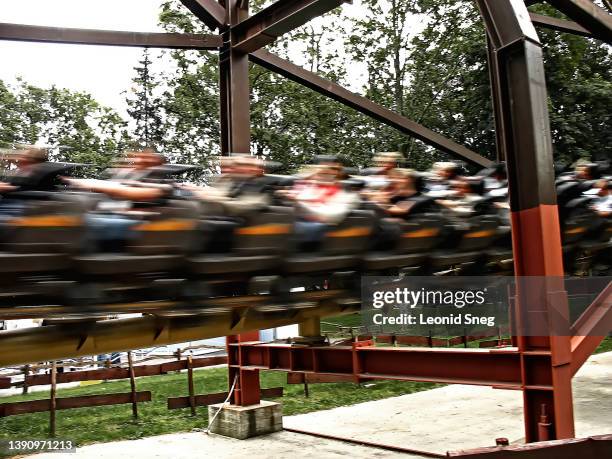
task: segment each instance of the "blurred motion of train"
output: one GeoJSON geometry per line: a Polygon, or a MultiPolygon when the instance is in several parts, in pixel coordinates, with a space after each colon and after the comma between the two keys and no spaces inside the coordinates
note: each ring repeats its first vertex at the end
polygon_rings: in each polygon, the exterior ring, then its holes
{"type": "MultiPolygon", "coordinates": [[[[499,165],[467,177],[456,163],[439,164],[432,174],[396,168],[397,157],[391,154],[378,155],[378,168],[351,175],[334,157],[320,157],[318,163],[296,176],[265,175],[262,163],[251,157],[235,157],[222,163],[222,174],[208,187],[180,184],[178,179],[193,167],[165,164],[158,155],[134,155],[130,163],[114,171],[110,181],[65,179],[76,166],[72,164],[51,163],[33,150],[18,159],[0,182],[0,306],[50,304],[80,305],[164,299],[181,300],[266,292],[284,293],[297,286],[313,289],[341,287],[358,288],[360,275],[476,275],[512,273],[512,248],[504,165],[499,165]]],[[[568,274],[587,273],[609,275],[612,256],[609,176],[601,165],[584,163],[572,172],[557,173],[557,185],[565,267],[568,274]]]]}

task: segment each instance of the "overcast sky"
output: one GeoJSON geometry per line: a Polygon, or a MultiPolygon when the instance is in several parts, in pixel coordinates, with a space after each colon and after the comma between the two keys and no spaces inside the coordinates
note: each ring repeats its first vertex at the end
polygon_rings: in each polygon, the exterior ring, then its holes
{"type": "MultiPolygon", "coordinates": [[[[46,87],[51,85],[90,92],[100,102],[123,112],[125,95],[120,93],[130,87],[134,67],[142,54],[142,48],[132,48],[0,41],[0,79],[11,82],[17,74],[34,84],[46,87]]],[[[139,31],[163,31],[157,26],[160,0],[0,0],[2,4],[0,11],[0,22],[67,27],[139,31]]]]}

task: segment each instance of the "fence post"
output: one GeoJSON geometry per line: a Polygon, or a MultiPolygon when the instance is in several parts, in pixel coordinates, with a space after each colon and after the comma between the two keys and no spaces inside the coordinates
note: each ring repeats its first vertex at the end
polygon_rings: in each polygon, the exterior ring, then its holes
{"type": "Polygon", "coordinates": [[[53,360],[51,368],[51,378],[50,401],[50,427],[49,431],[50,437],[55,437],[56,433],[56,394],[57,372],[57,362],[53,360]]]}
{"type": "Polygon", "coordinates": [[[188,380],[189,402],[192,416],[196,416],[195,395],[193,375],[193,362],[192,355],[189,355],[187,360],[188,372],[188,380]]]}
{"type": "Polygon", "coordinates": [[[189,405],[191,409],[191,415],[194,416],[196,415],[195,402],[195,391],[193,383],[193,358],[190,354],[187,358],[187,383],[189,390],[189,405]]]}
{"type": "Polygon", "coordinates": [[[28,376],[30,373],[30,366],[31,365],[27,364],[23,367],[24,379],[22,391],[22,394],[28,394],[28,376]]]}
{"type": "Polygon", "coordinates": [[[135,375],[131,351],[128,351],[127,356],[128,354],[128,361],[130,380],[131,389],[132,407],[133,418],[136,419],[138,418],[138,407],[136,391],[135,375]]]}

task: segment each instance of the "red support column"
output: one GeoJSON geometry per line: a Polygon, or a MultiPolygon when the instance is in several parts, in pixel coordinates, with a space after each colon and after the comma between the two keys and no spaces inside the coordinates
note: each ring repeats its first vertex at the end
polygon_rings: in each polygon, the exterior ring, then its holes
{"type": "Polygon", "coordinates": [[[524,3],[510,0],[478,0],[492,49],[490,53],[493,93],[496,103],[496,126],[498,130],[498,157],[506,156],[508,170],[515,272],[516,277],[537,276],[543,280],[537,287],[520,283],[515,305],[517,325],[520,335],[516,341],[520,351],[526,442],[532,442],[545,439],[569,438],[574,436],[574,427],[571,385],[571,352],[569,336],[558,336],[561,328],[567,329],[569,335],[569,318],[566,293],[563,288],[563,264],[553,165],[553,159],[542,51],[540,43],[524,3]],[[540,330],[550,336],[527,336],[524,329],[536,323],[545,325],[540,330]],[[543,371],[548,373],[552,382],[552,388],[541,385],[543,371]]]}
{"type": "Polygon", "coordinates": [[[234,389],[231,401],[234,405],[248,406],[260,403],[260,393],[259,370],[250,370],[242,368],[242,361],[241,350],[239,346],[231,346],[229,344],[259,341],[259,331],[255,331],[242,334],[230,336],[226,337],[228,360],[228,379],[230,391],[233,385],[234,389]]]}

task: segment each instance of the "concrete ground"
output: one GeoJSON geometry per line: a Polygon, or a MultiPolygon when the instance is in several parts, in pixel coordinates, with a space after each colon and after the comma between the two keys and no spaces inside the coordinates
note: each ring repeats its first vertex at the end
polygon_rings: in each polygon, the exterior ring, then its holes
{"type": "MultiPolygon", "coordinates": [[[[493,445],[496,437],[506,437],[512,442],[522,442],[523,434],[521,392],[498,390],[485,387],[453,385],[413,394],[284,418],[285,427],[329,434],[442,454],[449,450],[467,449],[493,445]]],[[[178,459],[199,457],[232,458],[240,457],[259,458],[338,458],[349,455],[355,458],[369,458],[374,456],[382,458],[400,457],[411,459],[419,457],[284,431],[264,437],[244,441],[228,439],[197,432],[159,436],[140,440],[91,445],[79,449],[76,454],[65,455],[67,459],[164,458],[178,459]]],[[[575,378],[573,383],[577,437],[612,433],[612,352],[591,357],[575,378]]],[[[62,454],[43,454],[34,456],[39,459],[60,459],[62,454]]]]}

